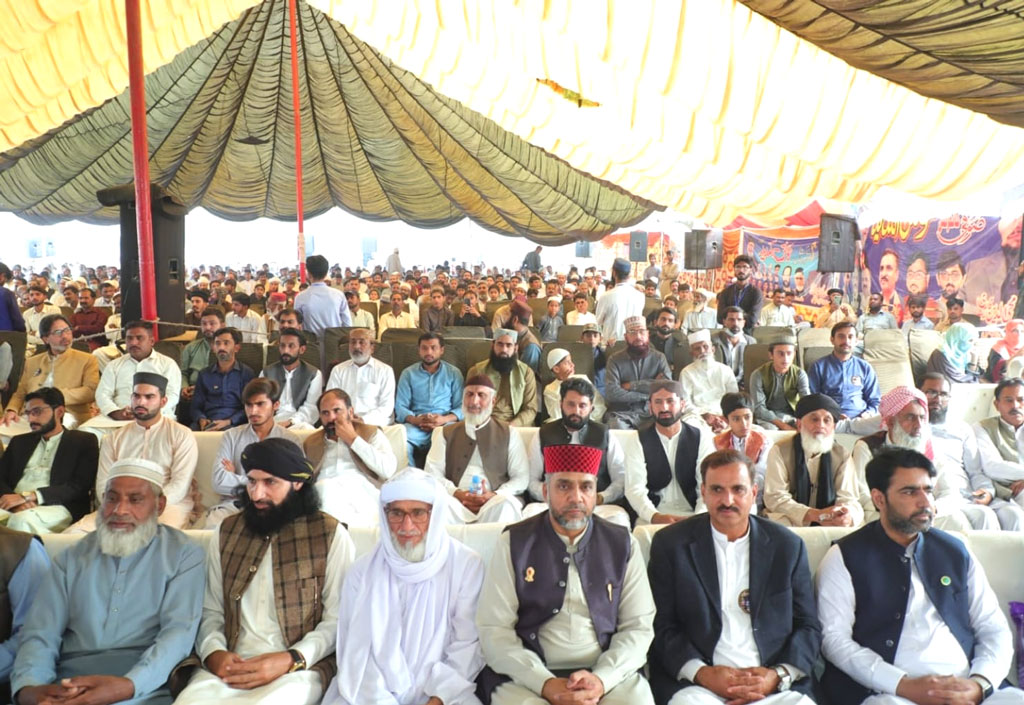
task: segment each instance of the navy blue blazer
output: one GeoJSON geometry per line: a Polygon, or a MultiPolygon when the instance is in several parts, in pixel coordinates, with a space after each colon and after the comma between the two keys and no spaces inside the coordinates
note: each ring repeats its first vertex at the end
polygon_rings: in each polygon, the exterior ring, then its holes
{"type": "MultiPolygon", "coordinates": [[[[664,528],[654,535],[648,567],[650,582],[657,611],[654,620],[655,635],[649,654],[650,681],[656,704],[665,705],[678,690],[694,684],[676,679],[683,665],[695,658],[710,664],[722,630],[720,588],[709,514],[701,514],[664,528]]],[[[750,520],[750,607],[754,636],[763,666],[770,667],[786,662],[809,675],[793,684],[793,689],[808,694],[812,688],[811,673],[819,656],[822,638],[806,551],[802,540],[785,527],[751,515],[750,520]]]]}

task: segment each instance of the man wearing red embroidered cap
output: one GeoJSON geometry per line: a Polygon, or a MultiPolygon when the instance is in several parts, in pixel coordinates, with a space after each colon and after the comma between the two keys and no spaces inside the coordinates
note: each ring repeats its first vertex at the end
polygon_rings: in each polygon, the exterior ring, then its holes
{"type": "Polygon", "coordinates": [[[653,635],[654,604],[638,545],[626,529],[592,515],[596,500],[596,477],[602,456],[599,449],[581,445],[552,445],[544,448],[545,472],[544,494],[550,510],[508,527],[498,540],[479,601],[477,624],[487,666],[479,677],[479,690],[492,705],[544,705],[548,703],[571,702],[632,705],[654,703],[649,686],[638,670],[643,666],[653,635]]]}

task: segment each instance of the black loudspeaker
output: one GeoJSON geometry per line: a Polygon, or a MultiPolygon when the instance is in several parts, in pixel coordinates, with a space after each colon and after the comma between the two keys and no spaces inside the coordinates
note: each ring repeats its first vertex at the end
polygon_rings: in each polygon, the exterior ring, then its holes
{"type": "Polygon", "coordinates": [[[855,242],[860,239],[859,229],[854,218],[823,213],[820,217],[819,248],[819,259],[817,268],[819,272],[853,272],[855,268],[855,242]]]}
{"type": "MultiPolygon", "coordinates": [[[[158,316],[161,322],[160,337],[167,337],[180,333],[182,328],[163,324],[184,322],[185,309],[184,224],[187,209],[175,201],[156,184],[151,184],[151,202],[157,307],[158,316]]],[[[141,293],[139,281],[139,258],[134,184],[131,183],[97,192],[97,198],[103,206],[119,206],[121,239],[121,306],[122,324],[141,318],[141,293]]]]}
{"type": "Polygon", "coordinates": [[[685,234],[684,243],[684,268],[694,270],[705,270],[722,268],[722,257],[723,235],[722,230],[695,229],[685,234]]]}
{"type": "Polygon", "coordinates": [[[591,243],[588,241],[577,241],[575,249],[575,254],[577,258],[587,258],[591,257],[591,243]]]}
{"type": "Polygon", "coordinates": [[[630,234],[630,248],[629,253],[631,262],[647,262],[647,233],[644,231],[632,231],[630,234]]]}

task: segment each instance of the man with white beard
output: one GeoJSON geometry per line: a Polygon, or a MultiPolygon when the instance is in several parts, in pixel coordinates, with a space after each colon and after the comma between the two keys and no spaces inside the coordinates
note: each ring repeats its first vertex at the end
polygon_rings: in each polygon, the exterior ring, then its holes
{"type": "Polygon", "coordinates": [[[392,367],[372,357],[374,343],[370,331],[366,329],[354,329],[349,332],[349,351],[350,359],[338,364],[332,369],[325,389],[341,389],[348,393],[352,401],[352,406],[358,419],[366,424],[382,427],[391,424],[394,415],[396,378],[392,367]]]}
{"type": "MultiPolygon", "coordinates": [[[[929,418],[936,463],[945,481],[954,491],[950,497],[969,522],[971,528],[993,530],[1000,529],[1018,531],[1024,528],[1024,510],[1015,503],[998,497],[994,482],[983,472],[977,439],[970,425],[960,420],[947,419],[951,383],[940,373],[926,373],[920,387],[927,400],[929,418]]],[[[940,515],[943,508],[940,503],[940,515]]]]}
{"type": "MultiPolygon", "coordinates": [[[[928,401],[923,393],[909,386],[899,386],[882,396],[879,408],[884,430],[860,439],[854,445],[849,461],[850,471],[857,479],[859,501],[864,512],[866,523],[879,518],[878,511],[872,500],[866,477],[866,466],[881,449],[896,447],[909,449],[923,454],[933,461],[934,455],[928,413],[928,401]]],[[[938,466],[938,476],[934,490],[936,509],[935,524],[941,528],[960,531],[972,528],[965,514],[960,511],[960,499],[957,492],[949,486],[944,469],[938,466]]]]}
{"type": "Polygon", "coordinates": [[[362,705],[366,703],[391,703],[398,705],[481,705],[475,694],[475,678],[485,664],[474,619],[485,570],[481,559],[475,552],[448,534],[447,493],[441,483],[422,470],[407,467],[381,486],[379,503],[380,525],[388,528],[375,549],[355,562],[344,580],[338,618],[337,661],[338,673],[324,695],[322,705],[362,705]]]}
{"type": "Polygon", "coordinates": [[[483,373],[467,378],[463,394],[464,420],[434,429],[425,469],[441,481],[450,495],[448,505],[453,523],[494,522],[506,523],[520,520],[522,506],[516,496],[528,490],[529,468],[526,452],[520,436],[507,424],[491,416],[497,394],[492,380],[483,373]]]}
{"type": "Polygon", "coordinates": [[[769,453],[765,478],[765,510],[768,518],[790,526],[859,526],[863,521],[863,513],[858,498],[857,478],[847,464],[848,452],[834,441],[835,425],[841,414],[838,404],[827,395],[813,394],[801,398],[796,407],[797,434],[778,442],[769,453]]]}
{"type": "Polygon", "coordinates": [[[722,413],[721,400],[724,394],[739,392],[738,384],[733,370],[728,366],[714,360],[710,331],[705,329],[690,333],[688,340],[693,361],[680,372],[679,379],[685,393],[694,409],[716,434],[728,428],[728,423],[722,413]]]}
{"type": "Polygon", "coordinates": [[[41,702],[75,702],[161,705],[172,701],[165,684],[173,667],[191,652],[200,619],[205,582],[203,550],[179,531],[156,521],[166,502],[161,487],[164,480],[164,468],[150,461],[132,458],[120,460],[109,469],[96,530],[54,558],[53,569],[43,582],[25,622],[11,680],[12,692],[21,705],[35,705],[41,702]]]}

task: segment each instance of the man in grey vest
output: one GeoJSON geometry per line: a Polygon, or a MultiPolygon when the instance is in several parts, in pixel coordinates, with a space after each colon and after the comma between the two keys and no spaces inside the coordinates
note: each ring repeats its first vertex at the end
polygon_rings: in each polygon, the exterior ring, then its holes
{"type": "Polygon", "coordinates": [[[827,663],[821,685],[831,705],[929,705],[936,703],[963,705],[1024,703],[1024,692],[1014,688],[999,688],[1010,671],[1014,638],[982,568],[959,539],[931,526],[934,515],[933,492],[936,470],[927,456],[907,448],[892,448],[878,452],[867,466],[867,481],[881,518],[844,537],[828,550],[817,570],[818,611],[823,631],[823,652],[827,663]]]}
{"type": "Polygon", "coordinates": [[[41,541],[29,534],[0,527],[0,702],[10,702],[9,680],[19,645],[22,626],[39,586],[50,569],[50,561],[41,541]]]}
{"type": "Polygon", "coordinates": [[[317,401],[321,394],[323,386],[322,372],[301,358],[306,351],[306,337],[302,331],[294,328],[282,328],[277,343],[279,354],[279,361],[266,366],[260,375],[276,382],[280,390],[279,405],[274,415],[274,421],[282,427],[294,430],[311,430],[318,417],[317,401]]]}
{"type": "Polygon", "coordinates": [[[592,515],[597,496],[596,479],[601,459],[601,450],[586,445],[555,445],[544,448],[545,473],[544,496],[551,509],[506,528],[497,542],[480,597],[476,620],[487,665],[478,680],[478,695],[493,705],[541,705],[573,702],[609,705],[654,705],[650,687],[640,673],[653,637],[654,604],[638,545],[627,530],[592,515]]]}
{"type": "Polygon", "coordinates": [[[1024,379],[1013,377],[1003,379],[995,388],[994,405],[999,415],[982,420],[974,425],[983,472],[995,482],[996,497],[1013,501],[1024,508],[1024,437],[1024,379]]]}
{"type": "Polygon", "coordinates": [[[623,506],[626,460],[621,444],[610,432],[607,426],[592,418],[596,389],[583,375],[570,377],[559,383],[561,417],[543,424],[527,446],[530,466],[530,495],[535,501],[525,507],[524,516],[531,516],[547,509],[543,496],[544,474],[543,448],[551,445],[580,444],[598,448],[602,453],[597,479],[597,496],[595,513],[602,518],[630,528],[630,518],[623,506]]]}
{"type": "Polygon", "coordinates": [[[497,392],[491,378],[483,373],[468,377],[463,392],[464,420],[433,429],[425,469],[441,480],[450,494],[449,507],[453,523],[494,522],[507,523],[520,520],[522,505],[517,496],[528,490],[529,468],[525,449],[520,435],[505,423],[491,416],[497,392]]]}

